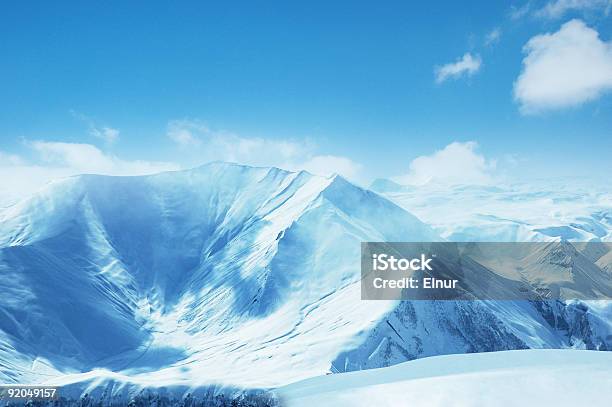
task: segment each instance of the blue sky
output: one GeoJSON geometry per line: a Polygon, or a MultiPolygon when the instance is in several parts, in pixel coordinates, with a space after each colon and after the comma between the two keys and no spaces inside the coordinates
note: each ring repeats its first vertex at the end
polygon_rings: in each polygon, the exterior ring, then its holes
{"type": "Polygon", "coordinates": [[[554,0],[525,2],[402,2],[317,1],[303,2],[103,2],[16,2],[4,4],[0,19],[0,159],[15,174],[18,168],[68,168],[89,172],[127,173],[193,166],[212,159],[232,159],[256,164],[328,170],[335,167],[365,184],[375,177],[400,177],[410,172],[414,158],[433,155],[455,142],[463,143],[466,160],[483,160],[482,169],[521,176],[609,173],[612,148],[612,62],[610,0],[554,0]],[[524,48],[532,38],[546,34],[529,49],[524,48]],[[514,85],[524,73],[519,97],[514,85]],[[97,159],[103,160],[99,167],[86,167],[97,159]],[[531,52],[530,66],[524,64],[531,52]]]}

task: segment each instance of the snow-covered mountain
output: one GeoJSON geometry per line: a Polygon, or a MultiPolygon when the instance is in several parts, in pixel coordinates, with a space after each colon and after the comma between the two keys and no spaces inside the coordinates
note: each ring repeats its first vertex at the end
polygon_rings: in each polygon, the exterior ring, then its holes
{"type": "Polygon", "coordinates": [[[3,295],[0,300],[2,337],[1,360],[2,381],[38,381],[50,374],[104,368],[142,377],[158,375],[171,378],[265,386],[326,371],[338,351],[389,309],[389,304],[369,304],[359,301],[358,278],[360,241],[368,239],[387,240],[434,240],[438,237],[412,215],[373,193],[355,187],[340,177],[324,178],[270,168],[254,168],[218,163],[192,170],[144,177],[80,176],[57,182],[33,197],[2,212],[0,224],[0,264],[3,295]]]}
{"type": "Polygon", "coordinates": [[[191,170],[138,177],[80,176],[57,181],[33,196],[0,212],[0,351],[0,382],[100,385],[106,382],[131,384],[135,386],[200,386],[214,383],[253,388],[270,388],[326,373],[380,367],[430,355],[528,348],[566,348],[611,349],[612,339],[610,308],[606,303],[562,302],[401,302],[360,300],[360,241],[436,241],[441,239],[430,227],[383,196],[355,186],[340,177],[323,178],[306,173],[215,163],[191,170]]]}

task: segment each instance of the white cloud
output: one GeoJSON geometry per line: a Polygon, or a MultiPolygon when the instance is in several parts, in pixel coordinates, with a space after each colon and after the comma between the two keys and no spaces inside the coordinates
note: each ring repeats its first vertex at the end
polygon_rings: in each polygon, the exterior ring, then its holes
{"type": "Polygon", "coordinates": [[[485,36],[485,40],[484,42],[486,46],[491,46],[496,44],[500,41],[501,35],[502,34],[501,29],[498,27],[492,30],[485,36]]]}
{"type": "Polygon", "coordinates": [[[524,48],[523,70],[514,84],[514,96],[524,114],[535,113],[546,110],[575,106],[597,98],[612,88],[612,43],[602,41],[596,31],[588,27],[580,20],[575,19],[566,23],[555,33],[538,35],[530,39],[524,48]]]}
{"type": "Polygon", "coordinates": [[[111,169],[113,160],[96,147],[89,144],[84,144],[57,142],[34,141],[28,144],[32,149],[39,153],[43,162],[56,166],[69,167],[81,172],[90,172],[94,173],[99,171],[106,172],[111,169]]]}
{"type": "Polygon", "coordinates": [[[455,79],[464,75],[471,76],[480,70],[482,62],[480,56],[467,53],[463,55],[463,57],[454,62],[435,68],[436,83],[441,83],[451,78],[455,79]]]}
{"type": "Polygon", "coordinates": [[[69,110],[72,116],[88,125],[89,133],[92,136],[103,140],[109,144],[112,144],[118,140],[120,132],[118,129],[107,126],[100,126],[96,124],[94,120],[90,117],[74,110],[69,110]]]}
{"type": "Polygon", "coordinates": [[[167,128],[167,136],[181,147],[190,147],[190,151],[197,154],[199,161],[224,161],[255,165],[278,165],[292,161],[300,156],[310,154],[313,146],[307,142],[300,142],[289,140],[276,140],[259,137],[243,137],[231,132],[220,130],[213,130],[206,124],[198,120],[182,119],[169,122],[167,128]]]}
{"type": "Polygon", "coordinates": [[[542,17],[552,19],[558,19],[562,17],[567,13],[571,11],[593,11],[602,12],[607,15],[612,5],[612,0],[554,0],[549,2],[543,7],[534,13],[538,17],[542,17]]]}
{"type": "Polygon", "coordinates": [[[95,137],[99,138],[111,144],[118,140],[120,131],[116,129],[109,127],[105,127],[99,128],[91,127],[90,130],[90,134],[95,137]]]}
{"type": "Polygon", "coordinates": [[[288,140],[276,140],[267,138],[255,137],[244,137],[231,133],[223,132],[213,134],[208,142],[208,149],[215,152],[215,156],[225,161],[264,166],[270,165],[285,166],[303,156],[309,155],[313,148],[307,143],[302,144],[296,141],[288,140]]]}
{"type": "Polygon", "coordinates": [[[220,130],[213,130],[206,124],[200,120],[182,119],[170,121],[167,127],[167,136],[180,147],[190,147],[192,151],[197,152],[200,158],[206,160],[224,161],[255,165],[269,165],[270,162],[284,163],[311,151],[310,143],[297,142],[289,140],[275,140],[258,137],[243,137],[231,132],[220,130]]]}
{"type": "Polygon", "coordinates": [[[48,165],[61,168],[65,168],[76,174],[83,173],[90,173],[106,175],[143,175],[179,169],[178,165],[166,162],[155,162],[139,160],[130,161],[121,159],[113,155],[107,154],[91,144],[57,142],[36,141],[28,143],[40,156],[43,162],[48,165]]]}
{"type": "Polygon", "coordinates": [[[17,155],[0,151],[0,208],[14,202],[21,194],[23,189],[27,187],[28,178],[20,180],[15,178],[15,169],[22,165],[24,161],[17,155]]]}
{"type": "Polygon", "coordinates": [[[50,168],[36,165],[20,165],[14,166],[0,165],[0,207],[7,206],[43,187],[44,185],[52,180],[72,175],[61,169],[50,168]]]}
{"type": "Polygon", "coordinates": [[[348,179],[355,180],[359,180],[363,166],[345,157],[329,155],[320,155],[311,157],[308,161],[298,165],[301,169],[303,169],[314,174],[327,176],[335,174],[340,174],[348,179]]]}
{"type": "Polygon", "coordinates": [[[477,142],[454,142],[430,155],[417,157],[410,163],[408,173],[398,177],[394,177],[393,181],[406,185],[421,185],[431,182],[446,184],[489,184],[493,182],[493,172],[496,166],[495,161],[487,159],[477,152],[478,146],[477,142]]]}
{"type": "Polygon", "coordinates": [[[523,5],[519,7],[512,5],[510,9],[510,17],[512,20],[516,20],[520,19],[526,15],[528,14],[531,9],[531,4],[532,3],[528,2],[523,5]]]}
{"type": "Polygon", "coordinates": [[[85,173],[109,175],[142,175],[180,169],[178,165],[166,162],[156,162],[137,160],[133,161],[125,160],[105,153],[93,145],[61,142],[34,141],[25,143],[35,154],[35,159],[29,162],[16,155],[10,155],[0,152],[0,206],[10,203],[37,190],[50,181],[54,179],[85,173]]]}
{"type": "Polygon", "coordinates": [[[196,134],[202,134],[206,135],[210,133],[210,131],[207,126],[202,123],[196,121],[182,120],[175,120],[168,123],[167,130],[167,136],[173,141],[182,147],[199,146],[201,143],[201,138],[196,134]]]}
{"type": "Polygon", "coordinates": [[[214,130],[204,123],[198,120],[172,120],[168,125],[168,137],[182,147],[189,146],[192,153],[197,155],[198,162],[215,161],[224,161],[257,166],[273,166],[294,171],[305,170],[315,174],[327,176],[335,173],[357,182],[362,181],[361,165],[345,157],[319,154],[315,145],[308,140],[274,139],[270,138],[241,136],[231,132],[214,130]]]}

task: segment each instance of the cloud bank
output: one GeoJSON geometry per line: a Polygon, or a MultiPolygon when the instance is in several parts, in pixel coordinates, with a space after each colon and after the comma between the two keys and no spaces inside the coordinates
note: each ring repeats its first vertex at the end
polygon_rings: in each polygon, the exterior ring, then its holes
{"type": "Polygon", "coordinates": [[[182,148],[188,148],[192,154],[196,154],[200,162],[213,161],[225,161],[258,166],[274,166],[292,171],[305,170],[318,175],[328,176],[334,174],[339,174],[357,183],[362,181],[362,166],[346,157],[319,153],[315,144],[307,140],[276,139],[260,137],[244,137],[231,132],[214,130],[201,121],[184,119],[171,121],[168,125],[167,137],[182,148]]]}
{"type": "Polygon", "coordinates": [[[173,163],[136,160],[125,160],[113,155],[109,154],[90,144],[38,141],[25,142],[34,154],[34,159],[28,161],[16,155],[0,152],[0,206],[7,205],[39,189],[51,180],[86,173],[108,175],[144,175],[167,171],[180,169],[179,165],[173,163]]]}
{"type": "Polygon", "coordinates": [[[431,182],[445,184],[470,184],[477,185],[490,184],[494,182],[493,174],[496,164],[494,160],[488,160],[478,152],[478,144],[473,141],[467,142],[454,142],[430,155],[416,157],[410,164],[408,173],[391,179],[401,185],[423,185],[431,182]]]}

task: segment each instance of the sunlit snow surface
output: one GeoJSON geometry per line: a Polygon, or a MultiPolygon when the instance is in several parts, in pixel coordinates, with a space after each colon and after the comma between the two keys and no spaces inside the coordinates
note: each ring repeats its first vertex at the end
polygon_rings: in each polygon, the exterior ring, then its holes
{"type": "Polygon", "coordinates": [[[274,169],[214,163],[193,170],[140,177],[81,176],[57,181],[27,200],[0,211],[0,358],[0,383],[72,384],[79,392],[111,382],[115,387],[171,387],[192,388],[214,384],[251,388],[273,388],[324,374],[390,366],[408,360],[443,354],[531,348],[609,349],[612,345],[610,306],[604,302],[589,304],[574,302],[536,305],[526,302],[411,302],[360,301],[359,275],[360,241],[435,241],[443,237],[461,240],[544,240],[556,238],[540,229],[566,226],[580,234],[578,240],[610,239],[610,195],[567,200],[547,194],[548,206],[570,217],[560,217],[546,209],[538,209],[547,216],[526,209],[534,205],[527,196],[516,198],[516,209],[506,197],[499,217],[513,216],[509,222],[481,216],[475,205],[495,211],[483,202],[501,199],[495,190],[470,189],[448,191],[448,202],[439,190],[428,207],[424,196],[413,202],[405,192],[384,195],[360,188],[339,177],[326,178],[274,169]],[[435,231],[411,213],[434,225],[435,231]]]}
{"type": "Polygon", "coordinates": [[[612,352],[548,350],[523,350],[502,352],[439,356],[408,362],[382,369],[377,369],[311,378],[276,390],[288,407],[363,406],[389,406],[402,405],[418,407],[453,406],[569,406],[608,406],[612,391],[612,352]]]}

